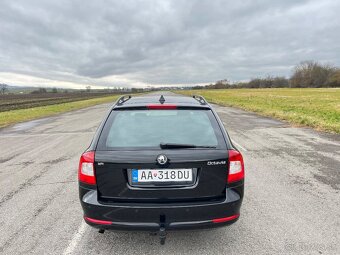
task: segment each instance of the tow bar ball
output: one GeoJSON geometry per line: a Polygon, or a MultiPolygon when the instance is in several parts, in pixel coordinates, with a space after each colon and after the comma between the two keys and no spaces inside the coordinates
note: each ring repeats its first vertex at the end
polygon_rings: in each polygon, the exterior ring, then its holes
{"type": "Polygon", "coordinates": [[[166,244],[165,243],[166,237],[166,232],[164,227],[161,227],[159,231],[160,243],[162,245],[166,244]]]}

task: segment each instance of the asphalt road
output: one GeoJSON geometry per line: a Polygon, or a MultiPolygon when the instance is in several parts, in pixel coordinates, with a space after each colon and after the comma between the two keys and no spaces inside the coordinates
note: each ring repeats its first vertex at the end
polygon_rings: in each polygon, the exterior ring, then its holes
{"type": "Polygon", "coordinates": [[[165,246],[160,246],[158,238],[142,232],[107,232],[100,234],[82,221],[82,211],[78,200],[77,179],[77,167],[79,156],[90,142],[92,136],[109,105],[105,104],[64,114],[58,116],[20,124],[0,130],[0,254],[175,254],[340,254],[340,136],[321,133],[305,128],[295,128],[286,123],[263,117],[237,109],[215,106],[231,137],[244,155],[246,167],[246,191],[240,219],[236,224],[225,228],[205,231],[186,231],[169,233],[165,246]]]}

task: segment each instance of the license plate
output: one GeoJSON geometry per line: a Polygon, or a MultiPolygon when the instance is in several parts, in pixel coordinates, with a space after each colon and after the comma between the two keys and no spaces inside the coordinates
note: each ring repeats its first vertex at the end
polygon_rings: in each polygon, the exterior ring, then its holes
{"type": "Polygon", "coordinates": [[[131,175],[132,183],[150,183],[155,182],[159,183],[166,182],[192,182],[193,178],[192,169],[132,169],[131,175]]]}

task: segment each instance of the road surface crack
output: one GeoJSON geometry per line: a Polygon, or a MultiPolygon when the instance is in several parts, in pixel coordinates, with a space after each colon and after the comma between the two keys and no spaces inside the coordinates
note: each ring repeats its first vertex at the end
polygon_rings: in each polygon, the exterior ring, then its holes
{"type": "Polygon", "coordinates": [[[28,179],[28,180],[21,184],[19,186],[16,190],[14,190],[7,194],[3,197],[1,198],[0,203],[0,207],[6,202],[13,198],[13,197],[21,191],[30,186],[31,186],[34,181],[39,178],[46,172],[48,171],[49,167],[44,167],[42,171],[28,179]]]}

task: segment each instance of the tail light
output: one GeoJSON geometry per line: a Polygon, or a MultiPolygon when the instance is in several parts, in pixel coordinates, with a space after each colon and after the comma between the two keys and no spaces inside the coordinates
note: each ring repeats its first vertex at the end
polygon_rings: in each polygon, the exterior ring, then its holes
{"type": "Polygon", "coordinates": [[[94,164],[95,152],[91,151],[81,154],[83,155],[80,157],[78,173],[78,177],[79,181],[92,185],[95,185],[96,183],[94,167],[94,164]]]}
{"type": "Polygon", "coordinates": [[[242,180],[244,179],[244,174],[245,176],[244,169],[244,165],[243,158],[240,152],[233,150],[229,150],[229,166],[228,183],[230,183],[242,180]]]}

